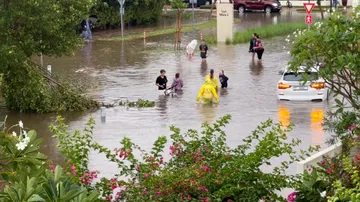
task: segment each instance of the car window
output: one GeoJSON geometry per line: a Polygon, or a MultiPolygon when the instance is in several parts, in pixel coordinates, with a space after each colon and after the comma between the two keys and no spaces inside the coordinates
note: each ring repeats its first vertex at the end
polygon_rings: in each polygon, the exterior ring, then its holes
{"type": "Polygon", "coordinates": [[[302,81],[303,79],[303,75],[306,74],[308,75],[308,79],[311,80],[318,80],[319,77],[317,72],[300,73],[297,74],[293,72],[288,72],[284,74],[283,80],[288,81],[302,81]]]}

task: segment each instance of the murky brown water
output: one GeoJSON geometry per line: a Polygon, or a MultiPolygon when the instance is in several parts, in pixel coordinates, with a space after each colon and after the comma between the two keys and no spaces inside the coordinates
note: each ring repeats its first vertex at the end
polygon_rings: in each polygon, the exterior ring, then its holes
{"type": "MultiPolygon", "coordinates": [[[[144,149],[149,150],[158,136],[163,135],[170,136],[169,126],[174,125],[184,130],[191,128],[199,129],[202,122],[207,121],[211,122],[224,115],[232,114],[232,121],[226,129],[230,146],[236,146],[261,122],[270,118],[281,121],[285,126],[291,121],[296,125],[295,129],[289,134],[289,138],[299,138],[303,141],[302,148],[312,145],[324,145],[324,141],[329,134],[323,131],[321,124],[323,115],[328,106],[327,102],[320,103],[300,102],[279,102],[276,98],[276,86],[279,78],[278,71],[285,66],[289,58],[288,52],[289,48],[283,39],[279,37],[263,41],[265,48],[263,65],[252,61],[246,45],[227,46],[222,44],[210,47],[207,65],[201,65],[201,60],[197,54],[192,60],[186,59],[184,51],[177,52],[164,50],[164,48],[172,48],[172,35],[150,38],[145,42],[141,40],[118,42],[95,41],[86,44],[84,48],[75,52],[74,56],[54,59],[45,59],[45,63],[52,64],[54,74],[65,76],[75,81],[84,83],[89,86],[89,94],[95,98],[108,102],[121,98],[135,100],[139,98],[157,101],[157,107],[148,109],[129,109],[122,107],[117,107],[106,110],[106,123],[100,123],[100,111],[79,113],[69,113],[63,114],[72,129],[82,129],[89,117],[94,117],[97,122],[95,134],[95,139],[100,143],[110,148],[119,147],[119,141],[125,136],[129,137],[136,143],[144,149]],[[195,103],[197,93],[204,80],[205,76],[211,68],[218,72],[223,69],[229,78],[229,88],[220,92],[220,104],[216,106],[202,106],[195,103]],[[168,77],[171,81],[176,72],[180,73],[183,78],[185,86],[183,95],[174,98],[160,96],[155,86],[155,80],[162,68],[166,69],[168,77]]],[[[56,114],[39,115],[14,113],[3,109],[0,114],[9,116],[8,120],[12,125],[21,119],[28,128],[36,129],[40,136],[45,139],[43,150],[54,162],[61,162],[61,156],[55,146],[57,142],[52,137],[47,127],[55,120],[56,114]]],[[[267,16],[261,13],[249,13],[239,17],[244,20],[234,26],[238,29],[260,26],[285,21],[299,21],[306,15],[302,13],[287,13],[285,8],[284,12],[267,16]]],[[[104,161],[103,157],[93,153],[91,157],[91,166],[106,175],[117,169],[104,161]]],[[[199,31],[191,33],[185,33],[184,41],[189,41],[199,37],[199,31]]],[[[216,29],[200,30],[205,33],[216,29]]]]}

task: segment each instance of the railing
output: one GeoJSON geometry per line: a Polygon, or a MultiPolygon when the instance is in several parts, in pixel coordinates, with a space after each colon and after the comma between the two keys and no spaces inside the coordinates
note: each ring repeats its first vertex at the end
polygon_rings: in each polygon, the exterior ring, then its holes
{"type": "Polygon", "coordinates": [[[313,155],[302,161],[297,163],[297,173],[301,174],[302,173],[307,169],[313,166],[315,166],[316,167],[318,162],[320,162],[323,158],[323,156],[329,155],[327,156],[332,157],[341,152],[342,145],[341,143],[337,143],[337,144],[331,146],[313,155]]]}

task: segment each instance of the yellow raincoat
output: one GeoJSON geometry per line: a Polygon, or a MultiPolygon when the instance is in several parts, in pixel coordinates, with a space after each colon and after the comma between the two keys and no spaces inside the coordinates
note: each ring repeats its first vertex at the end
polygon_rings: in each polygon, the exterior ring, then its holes
{"type": "Polygon", "coordinates": [[[205,104],[212,103],[213,98],[215,98],[216,103],[218,103],[218,97],[214,86],[212,81],[209,79],[207,79],[200,89],[196,101],[197,99],[197,104],[200,100],[201,97],[202,99],[202,103],[205,104]]]}
{"type": "Polygon", "coordinates": [[[205,79],[206,82],[207,80],[210,81],[210,82],[214,87],[217,93],[219,90],[219,83],[217,78],[214,74],[213,79],[210,79],[210,75],[207,75],[205,79]]]}

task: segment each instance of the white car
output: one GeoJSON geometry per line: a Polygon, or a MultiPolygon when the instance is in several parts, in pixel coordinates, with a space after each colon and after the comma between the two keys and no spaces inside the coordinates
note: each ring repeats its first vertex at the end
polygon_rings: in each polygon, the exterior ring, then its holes
{"type": "Polygon", "coordinates": [[[312,67],[314,68],[309,69],[305,73],[305,67],[301,66],[297,74],[294,72],[286,68],[283,72],[281,72],[282,76],[278,83],[277,94],[278,100],[284,100],[291,101],[289,100],[308,101],[322,101],[327,100],[329,96],[330,90],[326,85],[324,79],[320,78],[318,72],[318,66],[312,67]],[[303,77],[304,73],[308,75],[308,81],[304,84],[303,77]]]}

